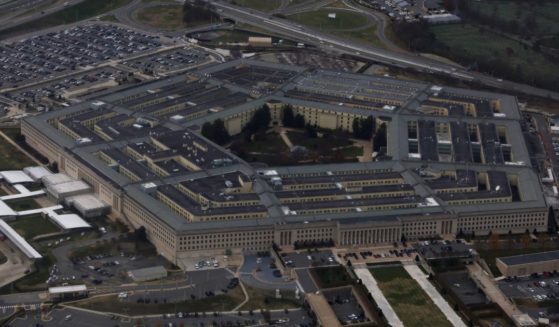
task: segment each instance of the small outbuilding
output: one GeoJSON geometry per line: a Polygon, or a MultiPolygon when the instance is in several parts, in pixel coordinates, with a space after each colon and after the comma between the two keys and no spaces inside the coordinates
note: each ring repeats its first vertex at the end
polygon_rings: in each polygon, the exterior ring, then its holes
{"type": "Polygon", "coordinates": [[[559,270],[559,250],[555,251],[550,251],[537,253],[527,254],[505,257],[497,258],[496,265],[500,272],[506,277],[530,275],[534,273],[538,273],[549,272],[559,270]]]}
{"type": "Polygon", "coordinates": [[[72,300],[84,298],[88,296],[88,290],[86,285],[69,285],[71,286],[51,287],[48,290],[48,294],[49,300],[55,302],[59,302],[67,300],[72,300]]]}
{"type": "Polygon", "coordinates": [[[249,45],[255,47],[271,47],[272,45],[272,38],[270,37],[249,37],[248,40],[249,45]]]}

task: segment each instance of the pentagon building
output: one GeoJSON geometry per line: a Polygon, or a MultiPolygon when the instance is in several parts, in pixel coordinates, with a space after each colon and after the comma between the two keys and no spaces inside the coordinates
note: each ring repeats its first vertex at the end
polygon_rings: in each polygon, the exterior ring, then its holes
{"type": "Polygon", "coordinates": [[[149,238],[166,258],[180,266],[182,258],[194,253],[268,249],[272,244],[289,245],[295,242],[333,240],[336,246],[359,246],[462,233],[488,234],[548,229],[548,210],[538,176],[532,167],[520,124],[521,115],[515,98],[507,95],[436,86],[416,82],[244,60],[221,64],[121,91],[95,100],[28,118],[22,122],[22,131],[28,143],[69,175],[87,182],[104,202],[111,205],[114,214],[134,227],[145,226],[149,238]],[[239,134],[257,109],[265,105],[271,107],[272,124],[282,124],[283,110],[288,104],[308,122],[321,128],[351,130],[354,118],[374,117],[376,128],[386,127],[386,152],[379,160],[357,163],[256,168],[200,135],[200,125],[221,118],[231,135],[239,134]]]}

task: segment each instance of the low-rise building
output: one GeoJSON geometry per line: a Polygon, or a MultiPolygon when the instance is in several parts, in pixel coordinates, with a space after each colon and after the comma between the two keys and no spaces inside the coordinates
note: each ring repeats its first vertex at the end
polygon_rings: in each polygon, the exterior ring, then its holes
{"type": "Polygon", "coordinates": [[[497,258],[496,263],[497,267],[502,274],[508,277],[530,275],[534,273],[550,272],[559,270],[559,250],[557,251],[552,251],[521,255],[497,258]]]}

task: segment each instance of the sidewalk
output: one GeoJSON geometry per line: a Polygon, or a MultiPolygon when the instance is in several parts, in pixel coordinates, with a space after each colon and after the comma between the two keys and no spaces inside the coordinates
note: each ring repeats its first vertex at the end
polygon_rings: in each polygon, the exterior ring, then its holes
{"type": "Polygon", "coordinates": [[[367,268],[355,268],[354,270],[357,276],[357,277],[361,279],[363,283],[369,291],[377,304],[382,311],[388,322],[392,327],[404,327],[403,323],[398,317],[387,300],[382,292],[378,286],[374,278],[370,272],[367,268]]]}
{"type": "Polygon", "coordinates": [[[466,325],[454,310],[450,306],[447,302],[440,294],[436,289],[427,279],[427,277],[419,267],[415,265],[405,265],[404,268],[409,274],[419,285],[427,294],[435,304],[441,311],[452,325],[456,327],[466,327],[466,325]]]}

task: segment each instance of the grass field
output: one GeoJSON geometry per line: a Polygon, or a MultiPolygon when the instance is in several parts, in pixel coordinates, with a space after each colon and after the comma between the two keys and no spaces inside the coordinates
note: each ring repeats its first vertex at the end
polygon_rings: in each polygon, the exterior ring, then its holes
{"type": "Polygon", "coordinates": [[[234,0],[233,3],[240,6],[251,8],[257,10],[266,12],[271,11],[279,7],[281,3],[281,0],[234,0]]]}
{"type": "Polygon", "coordinates": [[[349,11],[343,10],[330,10],[322,9],[320,10],[300,13],[288,16],[288,19],[300,24],[305,25],[319,29],[329,31],[351,29],[357,29],[366,26],[368,22],[367,17],[363,15],[349,11]],[[336,18],[332,19],[328,17],[329,13],[336,13],[336,18]]]}
{"type": "Polygon", "coordinates": [[[311,268],[310,273],[318,284],[319,288],[329,288],[343,286],[351,284],[352,279],[351,278],[343,266],[334,266],[330,267],[323,267],[311,268]]]}
{"type": "Polygon", "coordinates": [[[556,23],[559,21],[559,2],[555,1],[531,1],[523,0],[519,1],[515,0],[503,0],[481,1],[476,1],[470,0],[469,3],[471,7],[491,18],[494,14],[498,19],[506,21],[513,21],[520,25],[525,21],[526,17],[534,17],[538,27],[536,34],[541,35],[555,34],[559,33],[559,24],[556,23]]]}
{"type": "Polygon", "coordinates": [[[249,296],[248,302],[241,307],[241,310],[258,310],[262,309],[271,310],[276,310],[297,308],[301,307],[300,303],[293,299],[285,298],[279,299],[275,298],[275,291],[271,290],[270,291],[266,291],[250,287],[245,284],[245,288],[249,296]]]}
{"type": "Polygon", "coordinates": [[[379,287],[398,316],[406,327],[412,327],[435,326],[439,327],[452,326],[439,309],[434,304],[430,298],[401,266],[390,267],[372,268],[370,270],[377,282],[379,287]]]}
{"type": "Polygon", "coordinates": [[[22,169],[29,166],[34,166],[37,164],[29,158],[23,153],[17,150],[14,146],[10,144],[2,137],[0,137],[0,171],[5,170],[17,170],[22,169]]]}
{"type": "Polygon", "coordinates": [[[36,236],[46,234],[58,232],[59,228],[47,219],[43,218],[39,215],[34,215],[18,218],[16,220],[8,222],[9,225],[17,231],[20,235],[26,239],[31,239],[36,236]]]}
{"type": "Polygon", "coordinates": [[[554,75],[559,69],[559,64],[558,64],[547,59],[542,55],[529,48],[525,47],[521,44],[488,31],[480,32],[479,28],[472,25],[444,25],[434,26],[430,28],[438,40],[448,46],[451,56],[464,59],[468,57],[472,64],[479,58],[486,58],[498,60],[506,64],[513,72],[519,66],[527,80],[533,77],[554,75]]]}
{"type": "Polygon", "coordinates": [[[225,294],[199,299],[176,303],[171,303],[145,304],[133,302],[123,302],[118,299],[116,295],[103,296],[94,298],[87,299],[73,303],[72,305],[77,307],[104,312],[119,313],[124,313],[132,315],[158,314],[174,312],[203,312],[226,311],[230,310],[234,308],[245,299],[244,294],[239,286],[225,294]]]}
{"type": "Polygon", "coordinates": [[[21,129],[18,127],[10,127],[8,128],[4,128],[0,129],[3,133],[11,139],[15,141],[17,141],[17,139],[21,134],[21,129]]]}
{"type": "Polygon", "coordinates": [[[157,28],[168,29],[176,29],[184,26],[182,10],[182,6],[178,5],[162,5],[142,9],[137,13],[137,17],[139,21],[149,26],[157,28]]]}

